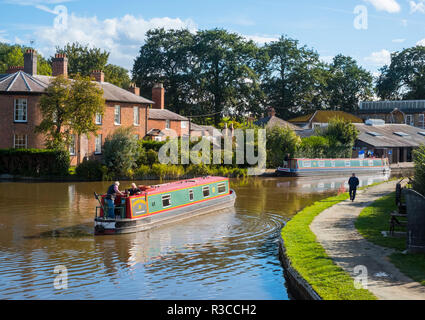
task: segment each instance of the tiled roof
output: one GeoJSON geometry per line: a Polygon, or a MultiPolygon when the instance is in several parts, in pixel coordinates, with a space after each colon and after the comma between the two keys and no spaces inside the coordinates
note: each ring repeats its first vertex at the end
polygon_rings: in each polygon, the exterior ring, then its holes
{"type": "Polygon", "coordinates": [[[254,122],[255,125],[262,126],[268,128],[270,128],[276,125],[281,127],[286,126],[294,130],[298,130],[302,129],[293,124],[279,118],[275,116],[270,116],[257,120],[259,121],[254,122]]]}
{"type": "Polygon", "coordinates": [[[359,135],[357,140],[361,141],[375,147],[380,147],[384,148],[389,147],[417,147],[425,143],[425,137],[419,132],[425,132],[425,129],[421,129],[416,127],[404,124],[390,124],[378,125],[354,124],[359,131],[359,135]],[[408,135],[395,134],[400,132],[408,135]]]}
{"type": "MultiPolygon", "coordinates": [[[[0,75],[0,94],[3,92],[20,92],[18,93],[26,92],[43,93],[54,78],[55,77],[40,75],[36,75],[32,76],[22,71],[17,72],[12,74],[0,75]]],[[[134,94],[126,90],[107,82],[100,82],[102,83],[95,82],[100,85],[104,92],[103,96],[105,100],[109,101],[122,102],[136,103],[153,104],[154,102],[143,97],[134,94]]]]}
{"type": "Polygon", "coordinates": [[[169,120],[184,121],[188,121],[188,118],[185,117],[166,109],[158,109],[150,108],[149,111],[149,119],[156,120],[169,120]]]}
{"type": "Polygon", "coordinates": [[[294,123],[306,123],[311,122],[324,123],[328,123],[330,119],[334,118],[335,117],[343,118],[343,119],[351,121],[353,123],[363,123],[363,120],[349,113],[342,111],[319,110],[314,113],[294,118],[295,119],[288,120],[289,122],[294,123]]]}

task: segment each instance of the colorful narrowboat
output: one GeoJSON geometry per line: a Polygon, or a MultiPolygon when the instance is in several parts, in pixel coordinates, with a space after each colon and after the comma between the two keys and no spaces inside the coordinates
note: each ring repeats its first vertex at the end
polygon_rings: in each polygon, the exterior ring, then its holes
{"type": "Polygon", "coordinates": [[[352,158],[330,159],[303,159],[300,158],[296,159],[290,159],[289,161],[285,161],[283,166],[277,169],[276,173],[280,175],[293,176],[301,176],[322,175],[356,173],[383,172],[383,173],[391,171],[390,170],[389,162],[387,158],[352,158]]]}
{"type": "Polygon", "coordinates": [[[105,200],[106,195],[98,196],[99,206],[96,207],[95,224],[95,235],[118,234],[136,232],[146,230],[156,226],[189,218],[195,216],[233,207],[235,202],[236,196],[235,192],[230,187],[228,178],[209,176],[184,180],[152,186],[139,186],[141,193],[137,195],[130,196],[126,194],[123,196],[117,195],[114,202],[115,206],[115,218],[111,218],[107,217],[107,203],[105,200]]]}

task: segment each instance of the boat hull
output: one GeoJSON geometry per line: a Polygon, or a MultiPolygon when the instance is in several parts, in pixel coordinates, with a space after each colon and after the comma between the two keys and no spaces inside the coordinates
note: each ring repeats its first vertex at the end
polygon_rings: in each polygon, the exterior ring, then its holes
{"type": "Polygon", "coordinates": [[[100,217],[95,217],[95,235],[103,235],[118,234],[131,233],[148,230],[160,226],[171,223],[180,221],[197,216],[234,207],[236,196],[234,190],[230,190],[229,194],[221,197],[208,200],[204,202],[197,203],[163,212],[135,219],[111,219],[100,217]]]}

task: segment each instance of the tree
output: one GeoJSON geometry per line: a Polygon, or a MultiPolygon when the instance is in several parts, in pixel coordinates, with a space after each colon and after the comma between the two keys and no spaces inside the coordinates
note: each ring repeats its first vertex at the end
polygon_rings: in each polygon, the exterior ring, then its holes
{"type": "Polygon", "coordinates": [[[413,151],[413,155],[415,166],[414,177],[413,188],[418,192],[425,196],[425,145],[422,145],[417,149],[413,151]]]}
{"type": "Polygon", "coordinates": [[[38,133],[43,133],[46,137],[46,147],[53,149],[66,149],[69,145],[74,134],[78,135],[91,133],[96,134],[97,128],[94,122],[95,115],[98,113],[103,114],[104,108],[103,90],[95,83],[91,82],[89,78],[78,76],[72,81],[61,76],[54,78],[46,90],[45,94],[40,97],[40,108],[43,120],[34,130],[38,133]]]}
{"type": "Polygon", "coordinates": [[[371,98],[373,94],[373,77],[370,72],[358,66],[356,61],[349,56],[337,55],[329,66],[328,72],[329,72],[326,89],[330,109],[351,112],[357,111],[358,107],[359,101],[363,100],[367,100],[371,98]]]}
{"type": "MultiPolygon", "coordinates": [[[[4,43],[0,43],[0,74],[5,73],[10,66],[24,66],[24,53],[28,48],[23,46],[15,45],[11,45],[4,43]]],[[[42,75],[51,75],[51,67],[47,60],[42,57],[41,54],[37,53],[37,74],[42,75]]]]}
{"type": "Polygon", "coordinates": [[[89,76],[93,70],[105,70],[105,69],[110,53],[99,48],[90,48],[76,42],[71,44],[68,44],[62,48],[56,46],[56,52],[62,54],[66,54],[68,59],[68,73],[73,77],[78,74],[85,76],[89,76]]]}
{"type": "Polygon", "coordinates": [[[131,176],[133,171],[137,166],[137,160],[139,157],[139,145],[137,140],[132,133],[132,127],[128,127],[126,128],[122,127],[117,129],[114,133],[106,138],[103,149],[103,161],[108,168],[110,173],[118,177],[131,176]]]}
{"type": "Polygon", "coordinates": [[[330,120],[328,126],[324,131],[323,135],[328,137],[332,140],[340,143],[343,145],[353,147],[354,143],[358,136],[358,130],[351,122],[341,118],[336,117],[331,119],[330,120]]]}
{"type": "Polygon", "coordinates": [[[274,126],[266,129],[266,133],[267,143],[266,147],[267,153],[267,167],[271,168],[275,168],[282,165],[284,159],[288,154],[291,158],[294,156],[296,151],[301,144],[301,140],[295,133],[291,128],[287,127],[274,126]]]}
{"type": "Polygon", "coordinates": [[[381,68],[381,74],[377,81],[376,90],[379,97],[386,100],[414,100],[425,99],[425,46],[416,46],[402,51],[391,54],[391,63],[381,68]]]}
{"type": "Polygon", "coordinates": [[[193,48],[195,39],[193,34],[188,30],[184,29],[180,30],[166,30],[161,28],[150,30],[145,34],[147,38],[145,43],[141,48],[139,54],[134,63],[132,73],[134,82],[140,86],[142,94],[150,97],[152,88],[155,83],[163,83],[165,89],[167,93],[167,97],[165,101],[167,108],[178,113],[189,114],[189,107],[192,103],[190,99],[192,90],[195,86],[193,78],[194,59],[193,52],[193,48]]]}
{"type": "Polygon", "coordinates": [[[131,81],[128,72],[128,70],[122,67],[115,65],[111,64],[107,64],[109,65],[106,65],[104,71],[105,77],[105,81],[108,82],[125,89],[129,89],[131,81]]]}

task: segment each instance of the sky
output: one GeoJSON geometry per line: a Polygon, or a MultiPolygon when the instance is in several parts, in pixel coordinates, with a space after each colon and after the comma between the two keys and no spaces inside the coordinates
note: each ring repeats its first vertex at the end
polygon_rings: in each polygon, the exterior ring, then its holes
{"type": "Polygon", "coordinates": [[[54,55],[56,46],[62,47],[69,42],[75,42],[101,48],[110,52],[110,63],[116,64],[131,70],[135,58],[144,42],[146,31],[152,28],[163,27],[167,29],[186,28],[192,31],[215,28],[222,28],[239,34],[260,44],[276,40],[283,35],[299,40],[300,44],[316,50],[323,61],[330,62],[335,55],[342,54],[354,57],[359,64],[376,75],[382,66],[389,63],[391,53],[417,45],[425,45],[425,0],[225,0],[163,0],[159,1],[127,0],[0,0],[0,42],[32,46],[46,57],[54,55]]]}

